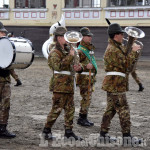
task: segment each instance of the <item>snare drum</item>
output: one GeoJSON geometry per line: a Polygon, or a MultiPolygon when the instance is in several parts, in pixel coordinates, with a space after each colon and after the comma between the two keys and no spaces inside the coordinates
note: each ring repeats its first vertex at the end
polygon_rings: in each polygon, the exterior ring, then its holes
{"type": "Polygon", "coordinates": [[[0,67],[4,69],[24,69],[28,67],[32,64],[34,57],[34,50],[31,41],[27,39],[20,37],[13,37],[9,38],[5,37],[1,37],[3,38],[0,38],[0,67]]]}

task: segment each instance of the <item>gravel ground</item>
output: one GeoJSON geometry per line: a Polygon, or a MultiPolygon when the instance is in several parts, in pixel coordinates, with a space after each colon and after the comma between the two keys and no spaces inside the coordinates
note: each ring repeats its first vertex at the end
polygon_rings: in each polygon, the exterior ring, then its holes
{"type": "MultiPolygon", "coordinates": [[[[133,135],[144,139],[144,144],[138,146],[132,147],[123,147],[120,145],[111,144],[111,145],[106,144],[106,145],[100,144],[102,145],[95,145],[89,142],[88,141],[88,145],[84,142],[73,145],[63,145],[63,142],[59,141],[48,141],[44,141],[44,145],[42,145],[42,140],[39,135],[43,129],[46,119],[46,117],[49,112],[51,108],[51,101],[52,93],[49,92],[49,82],[51,75],[51,71],[48,67],[47,62],[45,58],[35,58],[33,64],[29,68],[22,70],[16,70],[17,73],[22,81],[23,85],[19,87],[14,87],[15,82],[13,78],[11,86],[12,88],[11,103],[10,116],[8,129],[15,132],[17,136],[15,139],[0,139],[0,150],[14,150],[41,150],[54,149],[77,150],[82,149],[91,150],[100,149],[127,150],[135,149],[138,150],[144,149],[145,150],[150,150],[150,111],[149,112],[150,104],[150,61],[140,61],[138,64],[138,68],[137,72],[142,81],[145,88],[143,92],[138,92],[138,86],[130,75],[130,90],[127,94],[128,103],[129,103],[131,111],[131,119],[132,125],[131,130],[133,135]]],[[[98,61],[98,68],[97,81],[95,85],[95,92],[93,93],[92,102],[89,111],[89,120],[93,121],[95,125],[93,127],[87,128],[77,125],[76,120],[77,120],[80,106],[80,100],[79,89],[76,90],[74,99],[76,108],[75,112],[74,123],[74,127],[73,129],[76,134],[79,135],[85,139],[89,139],[89,137],[94,137],[90,139],[98,138],[99,132],[101,119],[106,106],[106,92],[101,89],[102,82],[105,75],[102,61],[98,61]]],[[[54,135],[63,137],[64,133],[64,112],[62,112],[53,127],[52,131],[54,135]]],[[[118,116],[117,114],[113,119],[111,125],[110,134],[117,137],[121,136],[121,132],[118,116]]]]}

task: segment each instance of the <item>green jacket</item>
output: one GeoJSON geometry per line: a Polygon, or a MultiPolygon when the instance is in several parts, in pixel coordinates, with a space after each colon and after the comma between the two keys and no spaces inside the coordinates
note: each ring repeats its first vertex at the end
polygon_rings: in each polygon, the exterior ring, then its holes
{"type": "Polygon", "coordinates": [[[135,60],[136,55],[137,57],[137,53],[133,51],[126,56],[125,51],[126,53],[126,50],[124,46],[110,39],[109,39],[107,48],[104,55],[104,64],[105,70],[106,72],[110,72],[114,71],[124,73],[126,74],[126,77],[124,77],[116,75],[111,75],[105,76],[104,81],[103,79],[102,89],[109,92],[124,92],[128,90],[128,76],[127,67],[128,69],[135,60]]]}
{"type": "Polygon", "coordinates": [[[54,74],[54,71],[59,71],[57,72],[63,71],[67,71],[71,72],[73,71],[72,67],[73,59],[74,57],[68,54],[70,53],[65,49],[66,50],[62,49],[59,45],[54,45],[52,50],[50,52],[48,59],[48,64],[50,68],[53,72],[53,75],[50,81],[50,90],[54,92],[67,93],[74,93],[74,77],[72,75],[60,74],[54,74]]]}

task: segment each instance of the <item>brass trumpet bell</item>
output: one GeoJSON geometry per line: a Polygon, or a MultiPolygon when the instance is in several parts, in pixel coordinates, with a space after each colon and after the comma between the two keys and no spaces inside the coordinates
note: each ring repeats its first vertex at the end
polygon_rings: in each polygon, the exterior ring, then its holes
{"type": "Polygon", "coordinates": [[[69,31],[65,33],[64,36],[65,39],[74,50],[75,51],[74,60],[74,64],[77,64],[78,66],[79,62],[79,56],[77,48],[77,43],[81,41],[83,37],[81,33],[76,31],[69,31]]]}
{"type": "Polygon", "coordinates": [[[77,43],[81,41],[83,37],[81,33],[76,31],[69,31],[67,32],[66,32],[64,36],[65,40],[69,43],[73,43],[71,44],[76,43],[77,43]]]}
{"type": "Polygon", "coordinates": [[[127,40],[126,50],[127,50],[126,54],[130,53],[132,49],[132,46],[134,43],[140,45],[141,49],[137,51],[138,55],[137,55],[135,60],[132,65],[128,68],[128,72],[133,72],[136,68],[137,62],[141,54],[141,52],[143,48],[143,43],[137,40],[137,38],[141,38],[145,37],[145,33],[141,30],[139,28],[133,27],[127,27],[126,26],[125,31],[128,35],[128,37],[129,35],[128,40],[124,39],[126,42],[127,40]]]}
{"type": "Polygon", "coordinates": [[[129,36],[136,38],[141,38],[145,37],[145,33],[141,30],[139,28],[133,27],[127,27],[126,26],[125,31],[129,36]]]}

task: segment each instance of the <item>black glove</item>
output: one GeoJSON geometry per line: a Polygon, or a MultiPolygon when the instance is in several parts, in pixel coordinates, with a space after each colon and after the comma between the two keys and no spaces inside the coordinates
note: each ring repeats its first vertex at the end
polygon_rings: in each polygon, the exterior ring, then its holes
{"type": "Polygon", "coordinates": [[[15,80],[17,81],[16,85],[13,86],[18,86],[22,85],[21,81],[19,79],[15,80]]]}

